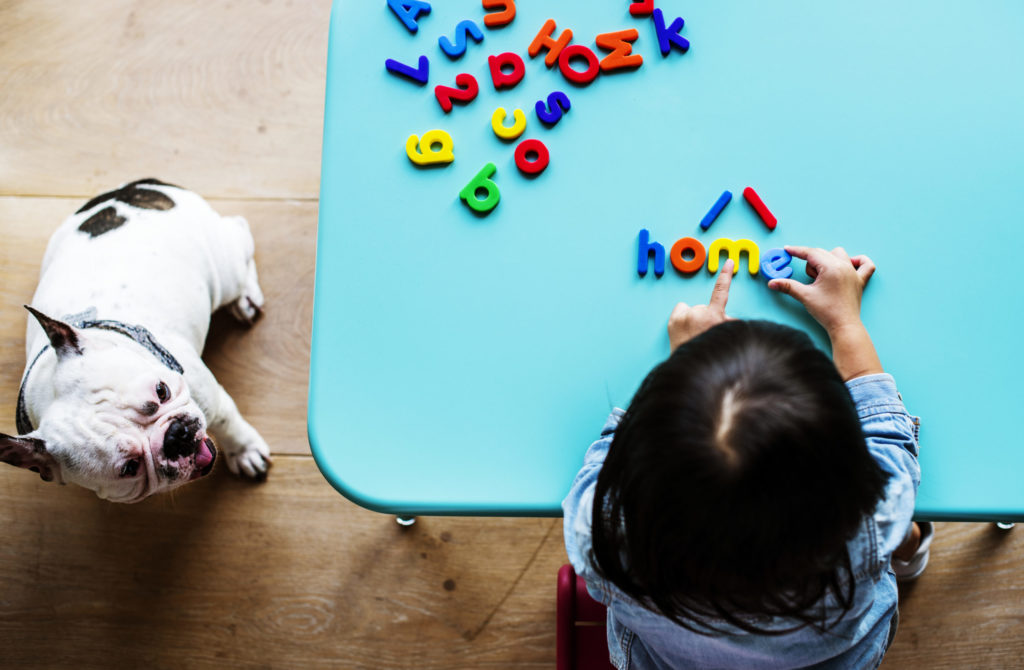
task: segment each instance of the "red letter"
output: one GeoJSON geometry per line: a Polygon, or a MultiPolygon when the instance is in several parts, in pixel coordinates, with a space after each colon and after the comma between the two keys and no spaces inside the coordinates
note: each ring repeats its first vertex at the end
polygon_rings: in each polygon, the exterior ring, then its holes
{"type": "Polygon", "coordinates": [[[435,94],[444,112],[447,113],[453,109],[452,99],[463,103],[467,103],[475,98],[478,93],[478,85],[474,77],[469,74],[463,73],[456,76],[455,83],[460,88],[454,88],[440,85],[435,88],[435,94]]]}
{"type": "Polygon", "coordinates": [[[520,170],[525,174],[533,175],[541,172],[549,165],[549,153],[546,147],[540,140],[534,139],[528,139],[521,142],[517,147],[514,154],[515,163],[520,170]],[[529,154],[536,154],[536,158],[531,160],[529,154]]]}
{"type": "Polygon", "coordinates": [[[632,2],[629,7],[630,14],[633,16],[650,16],[654,9],[654,0],[637,0],[639,1],[632,2]]]}
{"type": "Polygon", "coordinates": [[[600,69],[597,57],[589,48],[583,45],[571,45],[563,49],[559,57],[559,68],[564,77],[575,84],[589,84],[598,76],[600,69]],[[587,61],[587,69],[582,72],[574,70],[570,65],[570,60],[574,57],[581,57],[587,61]]]}
{"type": "Polygon", "coordinates": [[[511,52],[507,52],[495,56],[493,55],[488,58],[489,65],[494,87],[498,89],[505,87],[510,88],[515,86],[523,79],[525,72],[524,64],[520,56],[511,52]],[[513,69],[510,73],[503,72],[501,67],[511,65],[513,69]]]}

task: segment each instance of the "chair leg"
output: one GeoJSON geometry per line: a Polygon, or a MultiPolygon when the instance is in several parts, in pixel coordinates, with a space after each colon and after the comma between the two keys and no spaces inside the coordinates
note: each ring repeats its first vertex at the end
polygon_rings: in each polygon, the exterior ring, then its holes
{"type": "Polygon", "coordinates": [[[575,602],[576,574],[572,566],[567,564],[562,566],[558,573],[556,611],[556,670],[575,670],[575,602]]]}

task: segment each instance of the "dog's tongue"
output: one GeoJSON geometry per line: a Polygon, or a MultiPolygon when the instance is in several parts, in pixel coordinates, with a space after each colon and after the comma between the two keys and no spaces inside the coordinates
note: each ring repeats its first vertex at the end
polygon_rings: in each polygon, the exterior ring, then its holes
{"type": "Polygon", "coordinates": [[[201,443],[199,450],[196,454],[195,459],[196,467],[200,469],[206,468],[208,466],[213,462],[215,457],[212,445],[209,439],[204,439],[201,443]]]}

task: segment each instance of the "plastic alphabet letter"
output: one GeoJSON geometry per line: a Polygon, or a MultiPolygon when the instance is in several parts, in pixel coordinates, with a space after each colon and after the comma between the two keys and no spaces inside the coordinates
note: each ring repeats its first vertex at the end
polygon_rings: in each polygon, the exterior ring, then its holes
{"type": "Polygon", "coordinates": [[[600,65],[596,56],[591,49],[583,45],[576,44],[565,47],[561,52],[558,61],[560,71],[567,80],[579,85],[585,85],[590,83],[600,74],[600,65]],[[582,72],[575,70],[571,67],[570,62],[573,57],[580,57],[587,61],[587,69],[582,72]]]}
{"type": "Polygon", "coordinates": [[[743,190],[744,197],[747,201],[754,209],[765,224],[770,230],[774,230],[777,224],[777,219],[766,206],[756,192],[752,188],[748,187],[743,190]]]}
{"type": "Polygon", "coordinates": [[[571,109],[571,104],[567,95],[563,92],[559,91],[554,91],[547,98],[547,107],[543,101],[538,101],[535,106],[536,113],[540,121],[549,125],[554,125],[562,118],[563,114],[571,109]]]}
{"type": "Polygon", "coordinates": [[[483,39],[483,33],[479,27],[471,20],[464,20],[457,25],[455,31],[455,43],[453,44],[447,37],[442,35],[438,40],[440,47],[445,54],[453,59],[460,57],[465,53],[467,46],[467,35],[471,36],[475,42],[480,43],[483,39]]]}
{"type": "Polygon", "coordinates": [[[435,129],[424,133],[421,139],[412,134],[406,141],[406,151],[409,158],[415,165],[428,165],[440,163],[450,163],[454,160],[453,149],[453,142],[451,136],[443,130],[435,129]],[[440,148],[436,150],[432,147],[440,143],[440,148]]]}
{"type": "Polygon", "coordinates": [[[521,109],[513,109],[514,124],[510,127],[504,126],[504,120],[506,117],[506,110],[502,107],[498,107],[492,115],[491,122],[493,131],[497,137],[503,140],[512,140],[516,139],[522,135],[526,128],[527,122],[526,117],[521,109]]]}
{"type": "Polygon", "coordinates": [[[623,68],[634,68],[639,67],[644,63],[641,55],[632,53],[632,43],[638,38],[638,32],[635,28],[597,35],[595,40],[598,47],[611,53],[600,61],[600,67],[603,72],[611,71],[623,68]]]}
{"type": "Polygon", "coordinates": [[[428,81],[429,69],[429,61],[427,56],[423,55],[419,57],[417,69],[393,59],[387,59],[385,64],[388,71],[394,74],[403,76],[422,85],[428,81]]]}
{"type": "Polygon", "coordinates": [[[429,3],[418,0],[386,0],[389,7],[401,21],[410,32],[416,33],[418,29],[417,19],[421,13],[425,15],[430,13],[431,7],[429,3]]]}
{"type": "Polygon", "coordinates": [[[488,14],[484,16],[485,27],[492,28],[503,26],[509,23],[515,18],[516,10],[514,0],[482,0],[482,6],[486,9],[494,9],[502,6],[503,11],[488,14]]]}
{"type": "Polygon", "coordinates": [[[697,239],[690,237],[685,237],[675,242],[670,251],[670,260],[673,266],[681,273],[686,274],[690,274],[701,269],[705,261],[707,253],[703,245],[697,239]],[[688,260],[683,256],[687,252],[691,252],[695,255],[692,259],[688,260]]]}
{"type": "Polygon", "coordinates": [[[649,257],[652,252],[654,253],[654,273],[656,277],[661,277],[665,269],[665,248],[659,243],[650,241],[650,232],[646,229],[642,229],[639,234],[639,239],[637,261],[637,272],[640,277],[646,276],[648,269],[649,257]]]}
{"type": "Polygon", "coordinates": [[[495,89],[507,88],[511,88],[515,86],[523,79],[525,72],[525,67],[522,58],[517,54],[511,52],[508,52],[497,55],[488,56],[488,61],[493,83],[495,89]],[[508,73],[501,70],[506,66],[512,66],[512,71],[508,73]]]}
{"type": "Polygon", "coordinates": [[[496,172],[496,166],[492,163],[487,163],[459,193],[459,197],[464,200],[469,207],[477,212],[486,214],[495,208],[500,200],[500,191],[496,183],[489,178],[496,172]],[[477,192],[483,189],[487,194],[485,198],[478,198],[477,192]]]}
{"type": "Polygon", "coordinates": [[[458,88],[454,88],[440,85],[435,88],[435,94],[444,112],[447,113],[451,111],[453,106],[452,99],[463,103],[467,103],[473,100],[479,92],[479,88],[475,78],[471,74],[463,73],[456,76],[455,82],[458,88]]]}
{"type": "Polygon", "coordinates": [[[655,26],[660,49],[663,56],[667,56],[674,45],[684,53],[688,51],[690,47],[690,42],[678,34],[686,24],[682,17],[677,17],[667,29],[666,27],[662,9],[653,9],[653,19],[655,26]]]}
{"type": "Polygon", "coordinates": [[[761,273],[769,280],[776,279],[789,279],[793,274],[793,268],[788,265],[792,262],[792,257],[785,249],[777,248],[769,250],[765,253],[760,266],[761,273]]]}
{"type": "Polygon", "coordinates": [[[517,166],[524,174],[533,175],[538,174],[544,170],[549,164],[550,156],[547,148],[540,140],[534,139],[527,139],[520,143],[515,150],[514,159],[517,166]],[[537,158],[533,160],[528,159],[529,153],[536,153],[537,158]]]}
{"type": "Polygon", "coordinates": [[[751,275],[757,275],[759,267],[759,249],[755,243],[748,239],[733,240],[725,238],[714,240],[708,251],[708,259],[707,263],[708,269],[711,273],[717,273],[721,251],[727,251],[729,257],[734,263],[733,275],[738,272],[740,263],[741,253],[745,251],[748,257],[748,270],[751,275]]]}
{"type": "Polygon", "coordinates": [[[557,25],[553,19],[548,19],[529,46],[528,53],[531,58],[535,58],[540,53],[541,49],[547,49],[548,53],[545,57],[545,63],[548,68],[552,67],[558,59],[561,52],[571,41],[573,34],[569,28],[563,31],[556,41],[551,37],[557,25]]]}
{"type": "Polygon", "coordinates": [[[732,193],[726,189],[709,211],[703,218],[700,223],[701,229],[706,231],[718,217],[724,208],[728,205],[732,198],[732,193]]]}
{"type": "Polygon", "coordinates": [[[629,11],[632,16],[649,16],[654,9],[654,0],[637,0],[639,1],[632,2],[629,7],[629,11]]]}

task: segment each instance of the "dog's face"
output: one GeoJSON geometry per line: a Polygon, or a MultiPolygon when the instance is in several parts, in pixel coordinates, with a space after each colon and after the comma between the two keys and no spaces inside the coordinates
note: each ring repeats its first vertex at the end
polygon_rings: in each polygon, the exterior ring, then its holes
{"type": "Polygon", "coordinates": [[[53,398],[32,433],[16,438],[4,436],[0,448],[0,460],[39,471],[43,478],[73,482],[96,492],[99,497],[118,502],[137,502],[154,493],[172,489],[210,472],[217,451],[207,435],[205,416],[191,396],[183,376],[162,363],[138,343],[122,335],[79,330],[52,320],[45,328],[58,357],[52,385],[53,398]]]}

